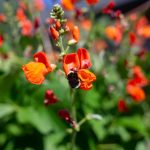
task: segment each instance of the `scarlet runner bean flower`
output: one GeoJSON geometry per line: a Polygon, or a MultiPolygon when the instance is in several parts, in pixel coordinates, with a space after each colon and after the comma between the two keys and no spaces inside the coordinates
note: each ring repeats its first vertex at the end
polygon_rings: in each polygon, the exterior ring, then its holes
{"type": "Polygon", "coordinates": [[[149,80],[147,79],[142,71],[140,66],[134,66],[131,71],[132,71],[133,77],[133,79],[129,79],[127,83],[126,90],[129,95],[131,95],[131,96],[136,102],[140,102],[144,100],[145,98],[145,93],[143,89],[141,88],[149,84],[149,80]]]}
{"type": "Polygon", "coordinates": [[[0,34],[0,47],[3,45],[4,41],[3,35],[0,34]]]}
{"type": "Polygon", "coordinates": [[[76,123],[71,117],[68,111],[66,110],[59,110],[58,115],[68,123],[73,126],[74,129],[76,127],[76,123]]]}
{"type": "Polygon", "coordinates": [[[119,99],[118,104],[118,111],[121,112],[128,112],[128,108],[126,103],[125,100],[121,99],[119,99]]]}
{"type": "Polygon", "coordinates": [[[72,88],[76,88],[80,87],[80,89],[86,90],[90,90],[92,87],[93,86],[92,83],[93,82],[96,80],[96,76],[93,73],[88,70],[92,65],[90,58],[90,56],[87,50],[83,48],[79,48],[77,52],[78,53],[73,53],[65,55],[63,58],[63,67],[69,83],[72,88]]]}
{"type": "Polygon", "coordinates": [[[30,83],[35,84],[42,84],[44,81],[46,73],[47,74],[51,72],[52,72],[55,67],[52,63],[51,65],[45,53],[43,52],[38,52],[34,54],[34,60],[35,60],[34,62],[32,61],[27,64],[23,65],[22,68],[25,74],[26,78],[30,83]]]}
{"type": "Polygon", "coordinates": [[[99,0],[86,0],[87,4],[92,5],[93,5],[99,2],[99,0]]]}
{"type": "Polygon", "coordinates": [[[55,96],[53,91],[51,90],[46,90],[45,94],[45,98],[44,103],[46,106],[57,103],[58,101],[57,97],[55,96]]]}

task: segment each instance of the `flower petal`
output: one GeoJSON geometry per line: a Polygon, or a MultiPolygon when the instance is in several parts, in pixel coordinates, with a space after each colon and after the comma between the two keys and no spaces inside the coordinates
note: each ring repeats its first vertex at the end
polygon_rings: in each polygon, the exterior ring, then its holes
{"type": "Polygon", "coordinates": [[[78,42],[80,38],[80,31],[78,26],[74,26],[72,31],[73,39],[77,41],[78,42]]]}
{"type": "Polygon", "coordinates": [[[90,56],[87,50],[83,48],[79,48],[77,52],[79,58],[80,64],[80,68],[82,69],[86,69],[91,67],[92,65],[90,58],[90,56]]]}
{"type": "Polygon", "coordinates": [[[84,69],[80,69],[78,72],[78,77],[80,78],[81,82],[80,88],[84,90],[88,90],[92,88],[92,84],[91,83],[96,80],[96,76],[91,72],[88,70],[84,69]]]}
{"type": "Polygon", "coordinates": [[[77,54],[75,53],[70,53],[72,54],[68,54],[64,56],[63,61],[63,67],[66,74],[67,75],[68,75],[70,71],[75,71],[79,69],[80,65],[79,59],[77,54]]]}
{"type": "Polygon", "coordinates": [[[30,83],[35,84],[42,84],[45,78],[44,75],[45,75],[49,72],[48,71],[46,67],[43,63],[35,62],[30,62],[27,64],[22,66],[22,68],[25,74],[26,78],[30,83]]]}
{"type": "Polygon", "coordinates": [[[52,70],[51,64],[50,63],[45,53],[43,52],[38,52],[34,54],[34,58],[36,62],[38,62],[43,63],[46,67],[48,72],[51,72],[52,70]]]}

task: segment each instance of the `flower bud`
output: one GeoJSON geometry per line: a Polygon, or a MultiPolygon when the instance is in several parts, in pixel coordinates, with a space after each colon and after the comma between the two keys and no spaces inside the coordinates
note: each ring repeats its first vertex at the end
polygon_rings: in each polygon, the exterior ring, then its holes
{"type": "Polygon", "coordinates": [[[59,33],[54,27],[50,27],[50,32],[53,39],[57,41],[59,38],[59,33]]]}

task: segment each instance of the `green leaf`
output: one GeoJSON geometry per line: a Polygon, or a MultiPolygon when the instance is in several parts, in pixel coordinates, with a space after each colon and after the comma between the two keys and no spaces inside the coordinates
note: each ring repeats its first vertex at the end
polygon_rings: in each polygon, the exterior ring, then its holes
{"type": "Polygon", "coordinates": [[[48,133],[49,131],[53,129],[51,123],[50,118],[46,110],[47,109],[41,108],[26,107],[24,108],[20,108],[18,112],[17,113],[17,118],[19,122],[24,124],[28,124],[28,123],[35,127],[38,131],[44,134],[48,133]]]}
{"type": "Polygon", "coordinates": [[[15,112],[15,108],[14,105],[6,104],[0,104],[0,119],[1,119],[9,115],[10,115],[15,112]]]}

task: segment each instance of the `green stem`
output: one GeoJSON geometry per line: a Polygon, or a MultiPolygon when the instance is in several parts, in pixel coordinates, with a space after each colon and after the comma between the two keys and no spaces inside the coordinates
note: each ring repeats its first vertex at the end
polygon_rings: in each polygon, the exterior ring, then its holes
{"type": "MultiPolygon", "coordinates": [[[[76,120],[76,112],[75,101],[76,103],[75,98],[75,91],[72,89],[70,89],[71,101],[71,112],[73,120],[76,122],[77,118],[76,120]]],[[[75,146],[76,134],[76,130],[73,130],[73,131],[71,139],[71,145],[70,150],[75,150],[75,146]]]]}
{"type": "Polygon", "coordinates": [[[65,50],[63,44],[62,36],[60,36],[59,41],[60,46],[59,46],[61,50],[61,53],[65,53],[65,50]]]}

